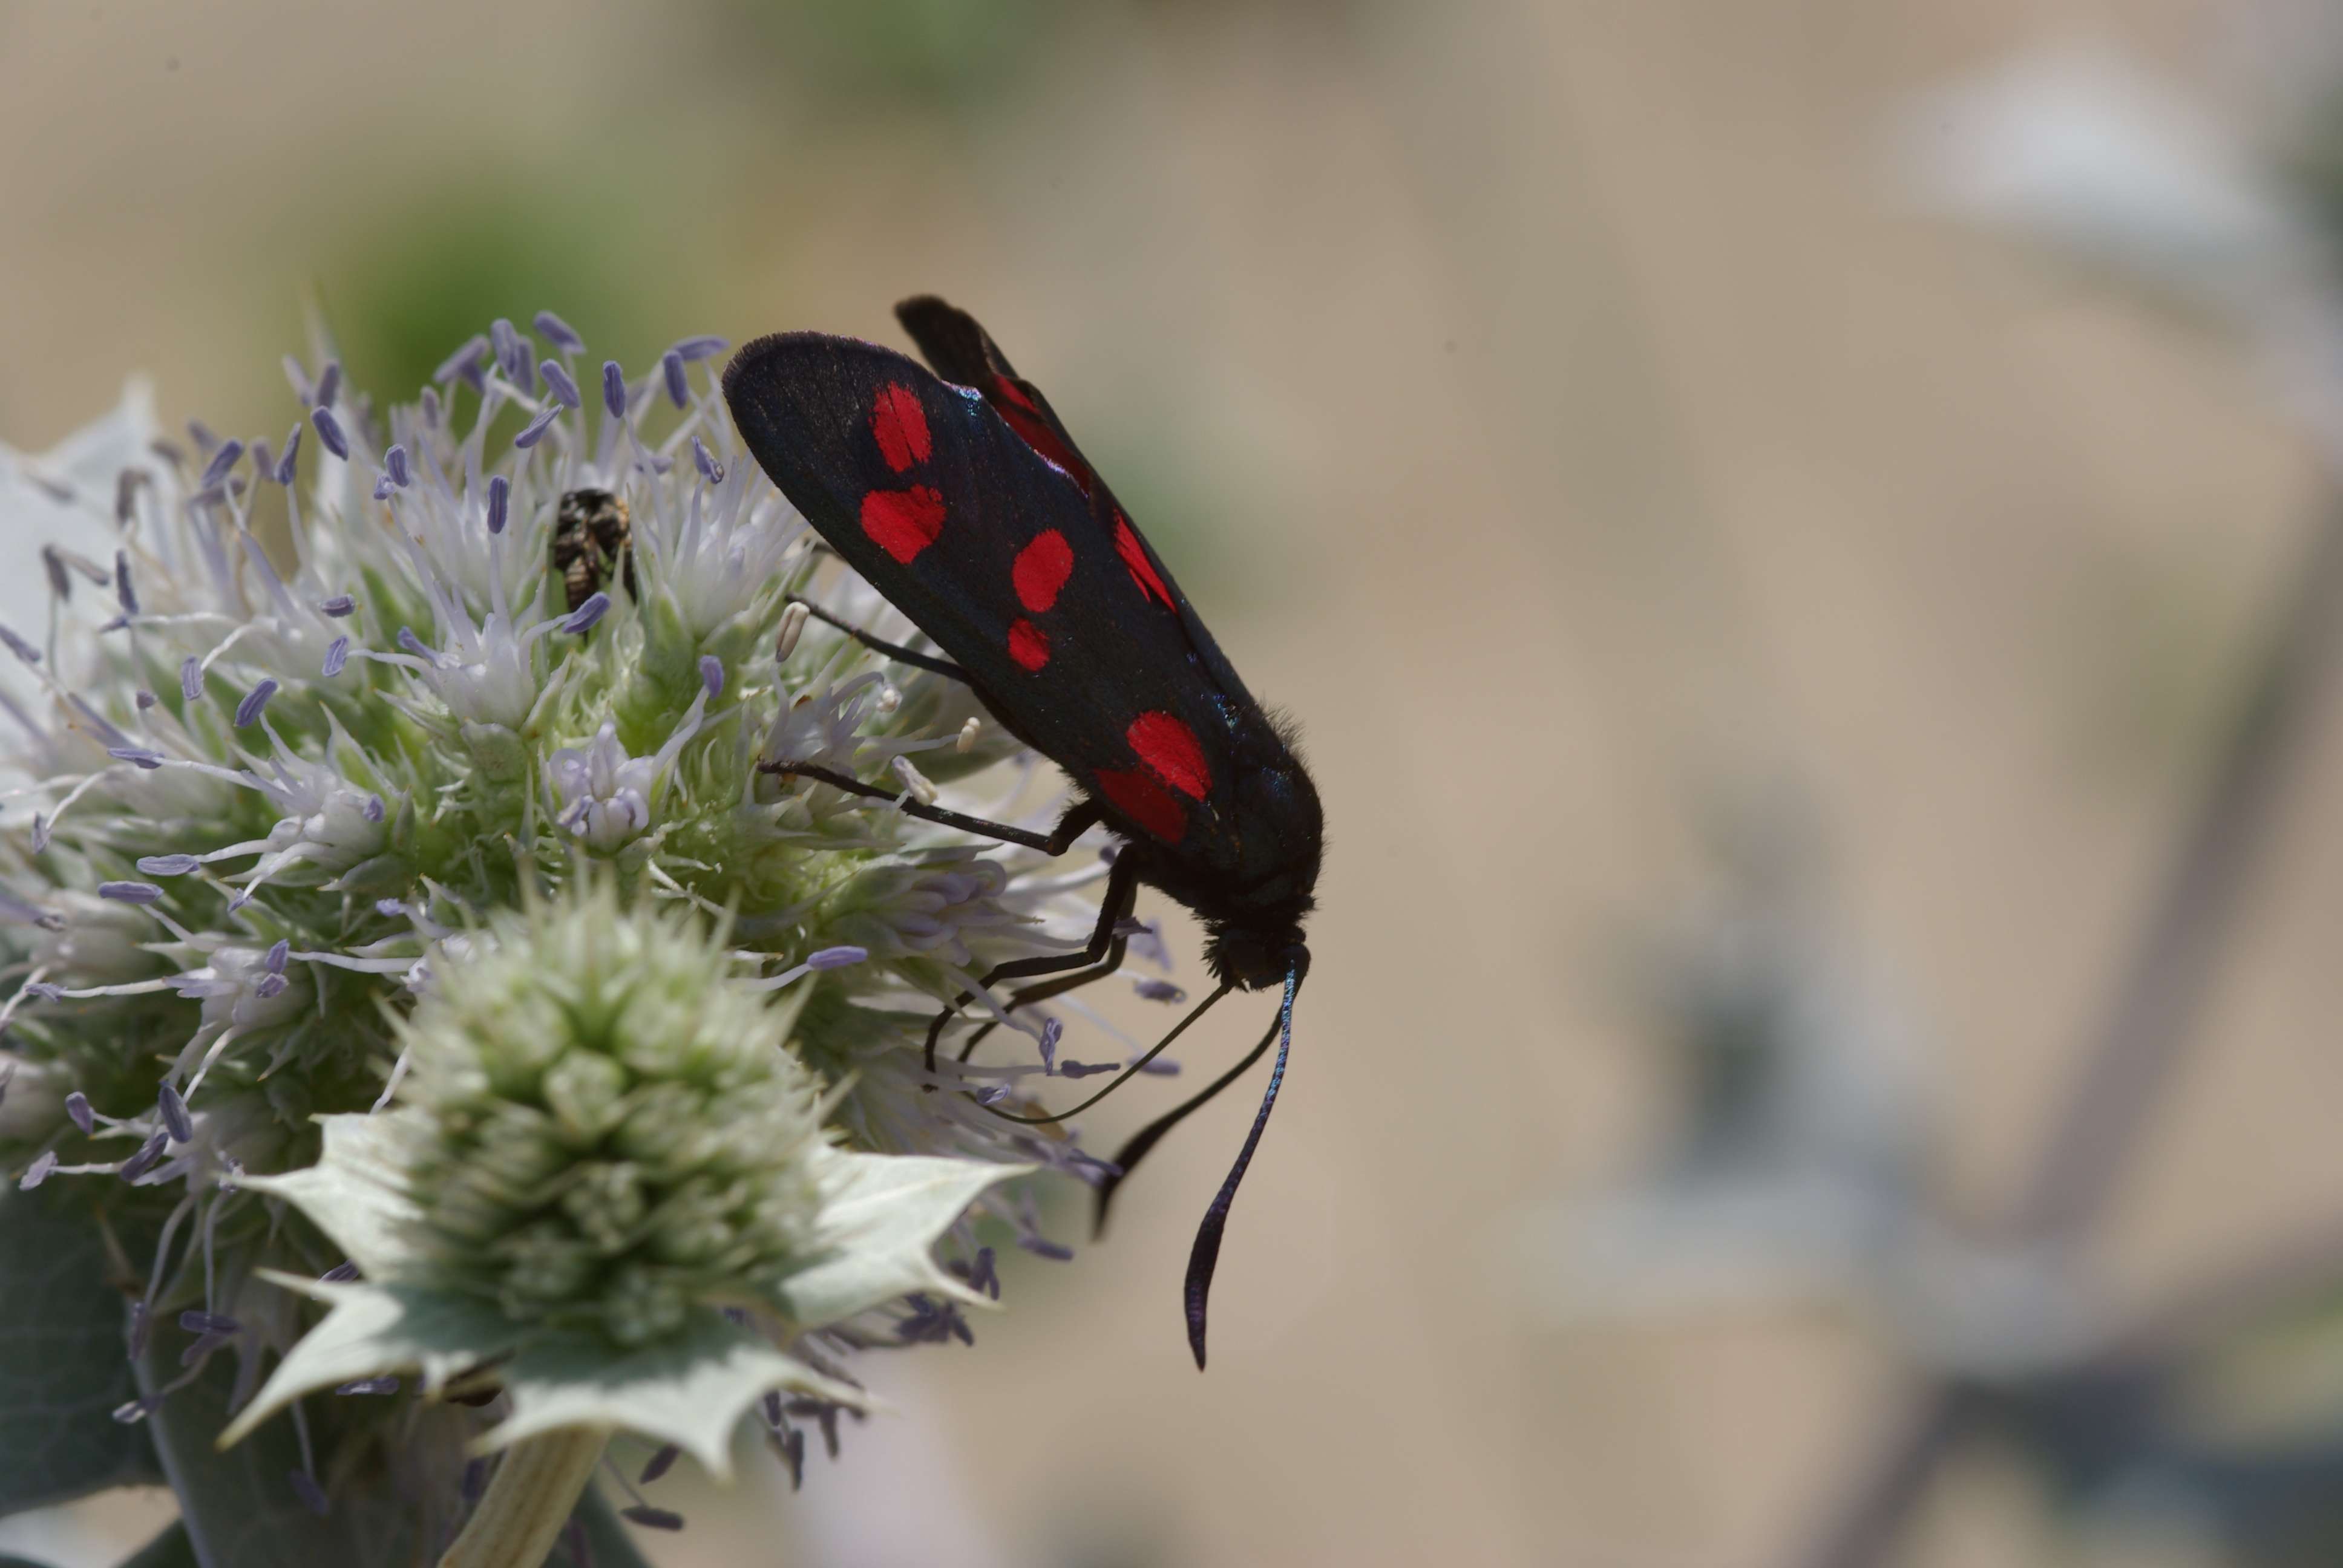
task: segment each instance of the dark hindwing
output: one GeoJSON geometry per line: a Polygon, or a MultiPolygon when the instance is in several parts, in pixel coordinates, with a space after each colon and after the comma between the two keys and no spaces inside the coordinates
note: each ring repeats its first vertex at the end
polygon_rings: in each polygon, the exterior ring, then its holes
{"type": "MultiPolygon", "coordinates": [[[[1267,731],[1266,721],[1163,568],[1035,397],[1037,422],[1061,443],[1089,483],[1004,419],[982,393],[941,381],[915,361],[875,344],[797,332],[749,344],[726,371],[726,396],[742,438],[769,476],[831,547],[966,670],[1001,719],[1071,773],[1126,831],[1212,863],[1238,864],[1232,789],[1267,731]]],[[[990,343],[971,322],[978,342],[940,357],[975,369],[990,343]]]]}

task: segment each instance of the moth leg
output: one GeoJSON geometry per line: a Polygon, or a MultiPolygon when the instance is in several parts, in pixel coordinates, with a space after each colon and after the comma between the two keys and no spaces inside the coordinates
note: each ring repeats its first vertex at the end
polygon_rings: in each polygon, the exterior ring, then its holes
{"type": "Polygon", "coordinates": [[[1278,1037],[1281,1020],[1273,1017],[1265,1034],[1242,1059],[1197,1094],[1141,1129],[1113,1157],[1112,1162],[1118,1169],[1103,1180],[1096,1191],[1093,1240],[1103,1234],[1112,1196],[1138,1162],[1182,1120],[1209,1102],[1252,1069],[1278,1037]]]}
{"type": "Polygon", "coordinates": [[[875,638],[864,630],[827,611],[801,595],[788,594],[784,602],[803,605],[810,617],[847,634],[864,647],[885,657],[973,687],[973,683],[963,669],[947,660],[875,638]]]}
{"type": "MultiPolygon", "coordinates": [[[[1116,930],[1136,902],[1138,864],[1134,857],[1126,854],[1115,862],[1101,904],[1099,920],[1083,949],[1070,954],[1040,956],[1000,964],[980,978],[980,986],[988,989],[1001,980],[1024,978],[1099,966],[1101,973],[1120,967],[1128,940],[1116,930]]],[[[925,1043],[926,1070],[933,1074],[938,1041],[944,1027],[977,993],[966,990],[931,1020],[925,1043]]],[[[1058,982],[1056,990],[1067,990],[1098,977],[1088,972],[1069,983],[1058,982]]],[[[1029,988],[1011,1000],[1012,1009],[1041,988],[1029,988]]],[[[974,1044],[973,1040],[959,1059],[965,1061],[974,1044]]]]}
{"type": "Polygon", "coordinates": [[[759,762],[757,770],[784,778],[808,778],[855,795],[895,803],[906,816],[1035,849],[1051,856],[1062,855],[1081,834],[1101,819],[1100,808],[1089,799],[1078,801],[1048,835],[902,798],[904,790],[869,784],[847,775],[818,765],[785,762],[759,762]]]}
{"type": "MultiPolygon", "coordinates": [[[[1101,958],[1094,958],[1087,951],[1069,956],[1093,966],[1040,984],[1024,987],[1012,993],[1003,1010],[1011,1012],[1031,1002],[1039,1002],[1084,987],[1120,971],[1124,957],[1124,942],[1116,940],[1101,958]]],[[[966,1063],[982,1040],[1001,1025],[1001,1019],[989,1019],[966,1040],[957,1060],[966,1063]]],[[[988,986],[997,978],[1014,978],[1014,972],[1004,970],[985,977],[988,986]]],[[[1070,967],[1067,961],[1053,960],[1053,970],[1070,967]]],[[[1046,970],[1023,972],[1053,972],[1046,970]]]]}

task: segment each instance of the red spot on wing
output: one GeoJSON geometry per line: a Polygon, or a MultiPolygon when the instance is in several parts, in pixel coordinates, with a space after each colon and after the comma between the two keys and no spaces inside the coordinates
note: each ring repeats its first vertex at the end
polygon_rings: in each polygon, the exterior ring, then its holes
{"type": "Polygon", "coordinates": [[[1032,622],[1021,617],[1012,621],[1007,635],[1007,648],[1012,659],[1029,672],[1037,672],[1048,663],[1051,654],[1049,640],[1045,633],[1032,622]]]}
{"type": "Polygon", "coordinates": [[[1211,789],[1211,770],[1202,748],[1192,729],[1170,713],[1156,711],[1141,714],[1127,729],[1126,739],[1139,756],[1162,780],[1193,799],[1202,799],[1211,789]]]}
{"type": "Polygon", "coordinates": [[[908,565],[937,538],[945,517],[945,505],[940,493],[929,486],[914,486],[908,489],[890,491],[872,490],[864,496],[860,508],[860,522],[865,534],[900,562],[908,565]]]}
{"type": "Polygon", "coordinates": [[[1072,477],[1086,496],[1091,491],[1095,477],[1090,469],[1041,415],[1033,399],[1011,377],[996,375],[993,378],[993,396],[988,399],[994,410],[1028,446],[1072,477]]]}
{"type": "Polygon", "coordinates": [[[1177,799],[1145,769],[1122,770],[1101,769],[1094,776],[1099,789],[1107,799],[1151,835],[1167,843],[1178,843],[1185,832],[1185,811],[1177,799]]]}
{"type": "Polygon", "coordinates": [[[1127,518],[1118,510],[1114,539],[1115,549],[1143,594],[1160,602],[1166,608],[1176,608],[1175,601],[1127,518]]]}
{"type": "Polygon", "coordinates": [[[1052,528],[1037,536],[1021,550],[1012,566],[1012,582],[1021,604],[1034,614],[1051,609],[1072,571],[1073,555],[1063,533],[1052,528]]]}
{"type": "Polygon", "coordinates": [[[888,383],[878,391],[870,417],[871,427],[882,457],[891,469],[900,473],[929,458],[933,447],[923,408],[914,390],[901,383],[888,383]]]}

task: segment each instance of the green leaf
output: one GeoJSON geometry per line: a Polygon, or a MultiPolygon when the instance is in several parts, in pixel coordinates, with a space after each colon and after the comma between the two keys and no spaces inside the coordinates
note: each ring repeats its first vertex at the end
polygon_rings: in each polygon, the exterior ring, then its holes
{"type": "Polygon", "coordinates": [[[824,1251],[820,1259],[786,1277],[772,1292],[776,1304],[793,1322],[810,1328],[832,1323],[914,1292],[929,1292],[987,1309],[995,1305],[986,1295],[970,1290],[935,1263],[931,1252],[934,1242],[988,1186],[1032,1171],[1033,1166],[997,1165],[954,1159],[834,1151],[823,1177],[825,1191],[818,1235],[824,1251]]]}
{"type": "Polygon", "coordinates": [[[496,1449],[544,1432],[568,1426],[625,1428],[689,1452],[719,1478],[729,1477],[729,1439],[739,1420],[768,1390],[785,1389],[842,1403],[864,1405],[866,1397],[774,1349],[763,1337],[709,1309],[698,1309],[676,1336],[632,1351],[619,1352],[598,1335],[550,1333],[526,1345],[503,1374],[515,1412],[483,1439],[484,1448],[496,1449]]]}
{"type": "Polygon", "coordinates": [[[141,1429],[114,1422],[111,1412],[137,1393],[124,1340],[126,1300],[107,1281],[106,1254],[96,1218],[32,1193],[0,1194],[0,1281],[5,1281],[5,1312],[0,1318],[0,1514],[69,1500],[105,1488],[159,1480],[150,1443],[141,1429]]]}
{"type": "Polygon", "coordinates": [[[316,1119],[323,1131],[323,1151],[316,1165],[279,1175],[242,1177],[241,1187],[286,1198],[327,1232],[370,1279],[393,1278],[412,1255],[402,1231],[418,1211],[404,1191],[404,1113],[327,1115],[316,1119]]]}
{"type": "Polygon", "coordinates": [[[280,1361],[266,1385],[219,1436],[223,1447],[239,1442],[263,1422],[303,1395],[365,1378],[420,1370],[427,1391],[437,1392],[450,1376],[512,1350],[525,1332],[488,1304],[457,1293],[396,1285],[329,1283],[261,1270],[261,1278],[331,1304],[327,1317],[308,1331],[280,1361]]]}
{"type": "MultiPolygon", "coordinates": [[[[307,1406],[318,1474],[329,1478],[330,1513],[322,1518],[305,1507],[287,1477],[302,1465],[301,1447],[291,1421],[274,1423],[232,1451],[221,1452],[216,1439],[227,1418],[236,1380],[236,1357],[225,1351],[214,1354],[200,1377],[168,1394],[146,1422],[179,1503],[196,1560],[206,1568],[397,1568],[433,1559],[437,1540],[425,1540],[422,1513],[394,1486],[378,1452],[362,1442],[351,1451],[352,1462],[341,1463],[344,1432],[331,1400],[307,1406]]],[[[157,1334],[138,1366],[141,1384],[151,1395],[177,1375],[182,1336],[157,1334]]]]}
{"type": "Polygon", "coordinates": [[[176,1522],[121,1564],[118,1568],[200,1568],[192,1541],[183,1522],[176,1522]]]}

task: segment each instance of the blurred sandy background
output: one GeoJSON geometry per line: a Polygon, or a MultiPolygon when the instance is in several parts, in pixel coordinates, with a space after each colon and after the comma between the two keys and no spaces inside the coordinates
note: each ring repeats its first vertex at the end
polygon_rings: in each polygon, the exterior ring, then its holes
{"type": "MultiPolygon", "coordinates": [[[[1175,1295],[1192,1223],[1251,1113],[1242,1091],[1171,1143],[1125,1196],[1116,1235],[1062,1270],[1026,1260],[973,1351],[925,1352],[872,1370],[907,1409],[789,1500],[769,1477],[722,1501],[681,1489],[691,1529],[649,1543],[667,1564],[1531,1564],[1689,1568],[1792,1561],[1915,1375],[1876,1316],[1822,1298],[1584,1322],[1556,1310],[1517,1252],[1523,1217],[1615,1188],[1654,1157],[1683,1084],[1619,970],[1637,939],[1715,898],[1717,802],[1775,794],[1803,801],[1822,847],[1815,917],[1899,1010],[1924,1055],[1930,1202],[1956,1224],[1997,1214],[2034,1154],[2319,502],[2317,469],[2232,337],[1904,202],[1883,133],[1916,94],[2069,27],[2092,26],[2185,80],[2201,76],[2222,18],[2188,0],[2089,6],[1988,0],[904,0],[613,5],[108,1],[0,8],[0,439],[37,449],[106,407],[128,370],[154,372],[166,416],[273,432],[292,417],[277,364],[316,300],[364,387],[402,391],[488,317],[554,307],[632,367],[681,334],[809,327],[889,337],[895,297],[936,289],[973,308],[1067,415],[1260,690],[1302,719],[1333,835],[1289,1091],[1229,1234],[1208,1377],[1188,1364],[1175,1295]]],[[[2091,1298],[2117,1312],[2331,1211],[2343,1184],[2341,1007],[2343,710],[2295,777],[2206,1014],[2088,1261],[2091,1298]]],[[[1957,1458],[1922,1504],[1906,1561],[1941,1565],[2207,1560],[2197,1546],[2066,1529],[2038,1475],[1989,1446],[1957,1458]]],[[[154,1501],[95,1503],[41,1526],[51,1556],[102,1563],[153,1529],[154,1501]]],[[[1185,1058],[1192,1074],[1251,1041],[1254,1018],[1224,1014],[1185,1058]]],[[[1101,1145],[1147,1109],[1092,1120],[1101,1145]]]]}

